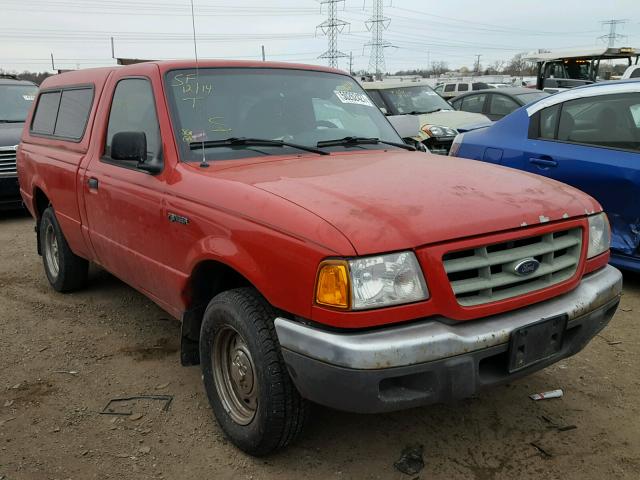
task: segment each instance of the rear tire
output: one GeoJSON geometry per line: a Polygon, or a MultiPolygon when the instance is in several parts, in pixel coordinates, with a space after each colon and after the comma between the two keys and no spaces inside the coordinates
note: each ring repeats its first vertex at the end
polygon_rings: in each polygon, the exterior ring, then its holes
{"type": "Polygon", "coordinates": [[[87,282],[89,262],[73,253],[69,247],[57,221],[53,207],[49,206],[42,214],[39,227],[39,240],[42,251],[42,255],[45,273],[50,284],[57,292],[70,292],[85,287],[87,282]]]}
{"type": "Polygon", "coordinates": [[[216,419],[225,433],[236,446],[247,453],[256,456],[265,455],[288,445],[301,433],[308,417],[308,404],[298,393],[289,375],[283,360],[273,323],[276,314],[274,310],[258,292],[251,288],[241,288],[224,292],[213,298],[205,311],[200,336],[200,357],[205,389],[216,419]]]}

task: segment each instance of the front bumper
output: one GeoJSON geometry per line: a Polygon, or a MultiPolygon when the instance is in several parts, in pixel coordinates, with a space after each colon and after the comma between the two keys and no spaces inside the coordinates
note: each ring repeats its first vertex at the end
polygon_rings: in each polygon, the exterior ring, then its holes
{"type": "Polygon", "coordinates": [[[22,203],[19,186],[18,179],[17,177],[0,177],[0,210],[17,208],[21,207],[22,203]]]}
{"type": "Polygon", "coordinates": [[[444,318],[430,318],[422,322],[361,333],[339,333],[326,331],[278,317],[275,324],[284,359],[293,380],[302,396],[318,403],[341,410],[368,413],[397,410],[473,396],[480,388],[510,381],[538,370],[578,352],[607,325],[617,308],[622,289],[622,275],[616,268],[609,266],[584,276],[579,286],[572,291],[553,299],[499,315],[465,322],[453,322],[444,318]],[[509,373],[507,368],[510,333],[523,326],[562,314],[566,315],[568,320],[562,347],[556,354],[515,373],[509,373]]]}

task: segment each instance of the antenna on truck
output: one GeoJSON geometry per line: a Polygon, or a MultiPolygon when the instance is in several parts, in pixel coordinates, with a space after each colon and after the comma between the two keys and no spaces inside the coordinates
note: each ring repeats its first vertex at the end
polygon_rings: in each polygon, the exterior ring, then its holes
{"type": "MultiPolygon", "coordinates": [[[[191,12],[192,25],[193,39],[194,52],[195,60],[196,84],[199,85],[199,64],[197,47],[196,32],[195,22],[194,5],[194,0],[190,0],[191,12]]],[[[205,168],[209,167],[209,166],[206,160],[204,141],[204,131],[201,136],[202,144],[202,158],[200,163],[200,167],[205,168]]]]}

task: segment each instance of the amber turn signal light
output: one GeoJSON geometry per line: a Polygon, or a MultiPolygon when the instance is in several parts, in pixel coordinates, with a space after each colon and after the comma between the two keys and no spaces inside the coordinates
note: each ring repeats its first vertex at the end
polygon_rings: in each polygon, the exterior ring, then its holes
{"type": "Polygon", "coordinates": [[[318,272],[316,288],[316,304],[335,308],[348,309],[350,304],[349,297],[350,288],[349,281],[348,265],[346,261],[338,260],[329,260],[321,263],[318,272]]]}

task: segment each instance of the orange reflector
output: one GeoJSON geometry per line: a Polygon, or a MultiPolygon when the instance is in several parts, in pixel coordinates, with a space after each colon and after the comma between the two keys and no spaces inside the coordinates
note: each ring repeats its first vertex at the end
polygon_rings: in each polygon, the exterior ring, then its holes
{"type": "Polygon", "coordinates": [[[319,268],[316,290],[316,302],[321,305],[330,306],[336,308],[343,308],[345,309],[349,307],[349,279],[347,262],[338,260],[331,260],[322,263],[319,268]]]}

